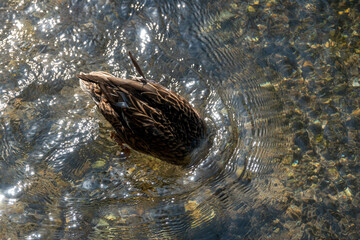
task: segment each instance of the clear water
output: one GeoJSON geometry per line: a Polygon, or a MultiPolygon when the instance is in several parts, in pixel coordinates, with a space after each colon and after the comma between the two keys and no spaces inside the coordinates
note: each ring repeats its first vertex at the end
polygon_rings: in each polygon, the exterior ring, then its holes
{"type": "Polygon", "coordinates": [[[357,29],[348,29],[348,39],[343,38],[337,27],[357,19],[354,4],[292,1],[254,1],[246,2],[224,1],[79,1],[52,0],[43,1],[12,0],[0,2],[0,51],[0,226],[2,239],[267,239],[299,239],[337,237],[356,238],[356,216],[347,214],[353,207],[358,213],[358,185],[349,180],[349,174],[356,178],[358,166],[358,150],[357,112],[359,100],[359,41],[353,33],[357,29]],[[89,96],[81,90],[76,73],[102,70],[124,78],[136,74],[127,55],[128,50],[135,54],[145,74],[188,99],[204,117],[211,131],[211,147],[196,166],[181,168],[133,151],[127,156],[110,137],[112,128],[100,114],[89,96]],[[353,59],[352,68],[343,67],[345,74],[338,69],[342,60],[353,59]],[[345,49],[338,46],[351,39],[356,39],[345,49]],[[346,145],[339,136],[339,131],[353,134],[345,136],[346,145]]]}

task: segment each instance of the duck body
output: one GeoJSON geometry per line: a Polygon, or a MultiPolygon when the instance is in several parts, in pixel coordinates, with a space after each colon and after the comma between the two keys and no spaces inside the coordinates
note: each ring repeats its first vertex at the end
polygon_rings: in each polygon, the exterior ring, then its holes
{"type": "Polygon", "coordinates": [[[190,155],[192,151],[200,145],[206,134],[206,126],[204,121],[190,103],[182,97],[157,83],[140,78],[128,79],[118,78],[106,72],[92,72],[88,74],[82,73],[78,75],[82,86],[91,94],[100,111],[115,129],[117,138],[135,150],[148,154],[165,161],[179,165],[187,165],[190,161],[190,155]]]}

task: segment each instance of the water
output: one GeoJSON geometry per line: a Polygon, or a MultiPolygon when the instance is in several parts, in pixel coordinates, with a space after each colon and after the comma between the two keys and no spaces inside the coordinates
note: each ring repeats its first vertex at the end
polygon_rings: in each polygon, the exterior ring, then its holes
{"type": "Polygon", "coordinates": [[[354,2],[255,1],[247,2],[223,1],[62,1],[14,1],[0,2],[1,25],[0,30],[0,134],[0,219],[1,238],[8,239],[265,239],[359,238],[356,229],[359,197],[357,180],[359,136],[359,68],[358,11],[354,2]],[[106,71],[122,78],[136,74],[127,55],[128,50],[136,55],[145,75],[184,96],[204,117],[211,132],[209,149],[196,165],[186,168],[172,165],[133,151],[127,156],[110,137],[111,127],[97,110],[90,97],[82,91],[75,76],[78,72],[106,71]]]}

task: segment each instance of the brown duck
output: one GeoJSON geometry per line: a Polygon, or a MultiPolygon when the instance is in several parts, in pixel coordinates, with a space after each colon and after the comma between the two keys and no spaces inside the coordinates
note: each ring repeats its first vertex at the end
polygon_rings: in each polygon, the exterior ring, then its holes
{"type": "Polygon", "coordinates": [[[125,143],[133,149],[153,156],[162,160],[179,165],[187,165],[190,161],[190,155],[195,148],[197,148],[205,137],[206,131],[206,126],[204,121],[196,110],[184,98],[155,82],[147,80],[130,52],[129,53],[130,57],[141,78],[127,79],[118,78],[106,72],[92,72],[88,74],[80,73],[77,77],[81,79],[81,83],[92,96],[101,112],[114,128],[116,132],[116,137],[121,143],[125,143]]]}

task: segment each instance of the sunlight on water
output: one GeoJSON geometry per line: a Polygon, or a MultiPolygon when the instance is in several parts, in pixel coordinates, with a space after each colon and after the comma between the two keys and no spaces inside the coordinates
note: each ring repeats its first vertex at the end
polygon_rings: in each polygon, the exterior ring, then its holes
{"type": "MultiPolygon", "coordinates": [[[[294,9],[312,13],[313,6],[287,2],[288,11],[278,9],[277,3],[272,1],[251,3],[182,1],[107,1],[103,3],[96,1],[46,1],[12,1],[0,4],[0,13],[5,22],[0,28],[0,64],[0,203],[1,229],[7,229],[0,238],[52,239],[197,239],[270,238],[282,214],[296,220],[301,218],[297,205],[293,207],[294,194],[285,194],[285,177],[292,178],[295,171],[283,173],[283,159],[295,158],[304,153],[315,156],[320,153],[309,153],[310,145],[324,140],[319,134],[313,142],[305,140],[311,130],[299,133],[289,132],[289,115],[296,116],[304,106],[293,109],[292,99],[300,99],[306,103],[315,97],[285,96],[282,91],[292,89],[293,83],[287,82],[290,77],[307,75],[305,67],[300,73],[291,64],[312,67],[310,62],[301,58],[309,50],[293,50],[294,56],[282,49],[294,49],[294,45],[279,46],[286,37],[280,38],[281,32],[277,26],[293,27],[301,21],[298,15],[292,19],[280,18],[288,24],[272,22],[258,23],[265,15],[256,13],[262,10],[270,20],[294,9]],[[152,79],[185,97],[205,119],[209,137],[192,156],[192,164],[186,167],[176,166],[137,152],[122,150],[111,137],[112,127],[97,110],[94,102],[81,88],[75,76],[81,72],[106,71],[118,77],[128,78],[136,74],[128,56],[128,51],[133,52],[147,78],[152,79]],[[294,138],[298,147],[288,152],[294,138]],[[269,11],[281,12],[276,16],[269,11]]],[[[352,109],[346,126],[357,124],[356,110],[352,109]]],[[[352,196],[351,190],[347,187],[342,196],[352,196]]],[[[297,162],[288,162],[292,167],[302,163],[300,157],[297,162]]],[[[333,91],[342,94],[346,86],[333,91]]],[[[327,102],[341,102],[336,97],[327,102]]],[[[324,133],[334,131],[329,126],[324,133]]],[[[321,118],[324,127],[329,123],[321,118]]],[[[308,116],[317,115],[309,111],[308,116]]]]}
{"type": "Polygon", "coordinates": [[[148,43],[150,42],[150,38],[148,34],[147,33],[146,29],[141,29],[139,34],[140,36],[141,41],[140,46],[140,52],[143,53],[144,53],[145,49],[146,49],[147,43],[148,43]]]}

